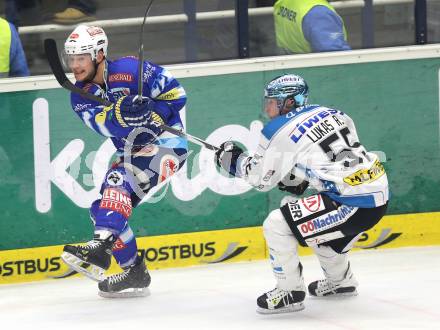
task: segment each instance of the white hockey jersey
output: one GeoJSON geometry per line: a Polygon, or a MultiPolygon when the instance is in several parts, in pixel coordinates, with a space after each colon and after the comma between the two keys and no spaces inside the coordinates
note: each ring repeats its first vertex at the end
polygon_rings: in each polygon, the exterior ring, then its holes
{"type": "Polygon", "coordinates": [[[364,147],[360,144],[354,124],[351,118],[343,112],[318,105],[308,105],[295,112],[289,112],[270,121],[263,129],[257,150],[253,157],[241,158],[238,168],[238,174],[250,184],[260,191],[267,191],[276,186],[281,181],[287,184],[285,179],[294,174],[297,180],[308,180],[311,187],[325,194],[334,200],[346,205],[369,208],[384,205],[388,200],[389,194],[387,177],[385,171],[376,154],[367,152],[364,147]]]}

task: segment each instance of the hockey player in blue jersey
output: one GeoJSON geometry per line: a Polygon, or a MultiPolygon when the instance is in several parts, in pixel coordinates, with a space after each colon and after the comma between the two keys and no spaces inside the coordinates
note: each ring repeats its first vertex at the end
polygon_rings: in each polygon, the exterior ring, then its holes
{"type": "Polygon", "coordinates": [[[307,290],[311,296],[357,295],[357,284],[348,260],[347,253],[363,232],[373,227],[386,213],[389,194],[387,177],[383,166],[374,153],[367,152],[359,141],[353,121],[348,115],[338,110],[318,105],[307,105],[308,87],[304,79],[296,75],[284,75],[274,79],[266,86],[264,110],[271,119],[262,130],[257,150],[251,158],[232,142],[224,142],[216,154],[217,164],[232,175],[242,178],[260,191],[268,191],[276,187],[296,195],[302,195],[309,185],[316,190],[316,194],[301,198],[292,196],[279,208],[269,213],[263,224],[264,235],[269,248],[270,260],[277,283],[276,288],[260,296],[257,300],[257,311],[265,314],[297,311],[303,309],[306,290],[302,273],[302,266],[298,257],[298,244],[311,247],[317,255],[325,275],[324,279],[310,283],[307,290]]]}
{"type": "Polygon", "coordinates": [[[99,282],[99,294],[105,297],[146,295],[151,280],[144,261],[137,253],[136,239],[128,221],[133,210],[152,188],[164,182],[183,165],[187,151],[186,140],[162,131],[160,127],[163,123],[178,129],[182,129],[182,123],[179,113],[186,103],[186,94],[179,82],[165,69],[147,61],[143,63],[143,87],[142,100],[138,100],[138,60],[130,56],[113,61],[107,59],[108,38],[101,27],[80,25],[70,34],[65,43],[65,61],[75,77],[77,86],[90,93],[108,100],[112,105],[105,107],[98,103],[84,98],[80,94],[71,93],[71,104],[76,115],[90,128],[101,135],[110,138],[116,148],[117,159],[106,174],[100,190],[100,197],[90,206],[90,215],[94,225],[94,239],[83,245],[65,245],[62,258],[70,267],[99,282]],[[124,272],[105,278],[104,271],[110,267],[112,255],[124,272]]]}

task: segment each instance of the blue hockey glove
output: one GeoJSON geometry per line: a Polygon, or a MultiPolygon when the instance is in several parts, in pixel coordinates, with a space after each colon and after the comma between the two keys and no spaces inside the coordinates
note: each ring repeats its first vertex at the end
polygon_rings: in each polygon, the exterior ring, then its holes
{"type": "Polygon", "coordinates": [[[154,112],[155,106],[155,102],[151,99],[146,97],[142,97],[140,101],[137,95],[127,95],[129,96],[124,96],[118,99],[116,103],[113,105],[116,119],[122,127],[148,127],[153,124],[157,127],[164,123],[163,119],[156,113],[154,112]]]}
{"type": "Polygon", "coordinates": [[[237,171],[237,166],[238,160],[241,154],[243,154],[243,150],[232,142],[228,141],[221,144],[219,148],[215,153],[215,160],[217,165],[222,168],[230,174],[235,176],[237,171]]]}
{"type": "Polygon", "coordinates": [[[123,127],[127,127],[140,128],[136,135],[135,140],[131,142],[135,145],[145,145],[154,142],[163,131],[160,126],[165,124],[164,119],[159,114],[154,111],[155,102],[149,98],[145,97],[142,98],[142,102],[140,102],[137,95],[131,95],[127,96],[124,96],[118,99],[116,103],[112,105],[117,122],[123,127]]]}

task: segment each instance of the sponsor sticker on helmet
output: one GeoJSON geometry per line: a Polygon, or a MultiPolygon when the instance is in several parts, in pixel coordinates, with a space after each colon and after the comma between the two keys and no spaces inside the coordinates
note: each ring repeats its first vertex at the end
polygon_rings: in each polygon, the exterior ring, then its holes
{"type": "Polygon", "coordinates": [[[93,37],[93,36],[97,35],[102,34],[104,33],[102,29],[98,27],[90,27],[86,29],[88,30],[87,31],[89,35],[93,37]]]}

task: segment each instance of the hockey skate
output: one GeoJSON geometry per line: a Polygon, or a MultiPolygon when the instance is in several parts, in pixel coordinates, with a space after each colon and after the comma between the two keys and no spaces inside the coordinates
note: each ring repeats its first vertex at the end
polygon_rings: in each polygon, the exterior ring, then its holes
{"type": "Polygon", "coordinates": [[[293,312],[303,310],[305,307],[303,302],[305,298],[305,291],[286,291],[276,288],[264,294],[257,299],[257,312],[263,314],[273,314],[293,312]]]}
{"type": "Polygon", "coordinates": [[[132,265],[128,267],[121,273],[110,276],[98,284],[99,292],[99,296],[106,298],[117,298],[140,297],[148,296],[150,293],[148,287],[151,282],[151,278],[143,260],[138,257],[138,260],[132,265]]]}
{"type": "Polygon", "coordinates": [[[75,245],[65,245],[61,257],[64,262],[72,269],[86,276],[95,281],[102,281],[105,277],[104,272],[110,267],[112,252],[112,248],[115,238],[110,232],[95,232],[94,239],[83,245],[73,246],[75,245]]]}
{"type": "Polygon", "coordinates": [[[315,281],[309,284],[308,289],[310,295],[317,297],[343,296],[354,296],[358,294],[357,289],[358,283],[349,267],[345,276],[345,278],[341,282],[335,283],[328,279],[327,278],[322,280],[315,281]]]}

